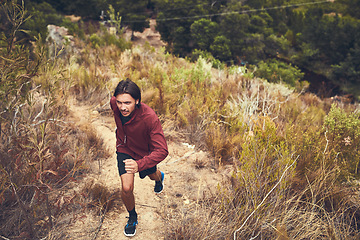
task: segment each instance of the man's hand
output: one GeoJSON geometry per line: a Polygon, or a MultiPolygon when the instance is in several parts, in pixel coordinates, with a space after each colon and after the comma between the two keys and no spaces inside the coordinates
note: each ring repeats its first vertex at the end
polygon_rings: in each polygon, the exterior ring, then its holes
{"type": "Polygon", "coordinates": [[[135,160],[131,159],[126,159],[123,161],[125,164],[125,169],[127,173],[133,173],[133,174],[137,172],[138,172],[138,165],[135,160]]]}

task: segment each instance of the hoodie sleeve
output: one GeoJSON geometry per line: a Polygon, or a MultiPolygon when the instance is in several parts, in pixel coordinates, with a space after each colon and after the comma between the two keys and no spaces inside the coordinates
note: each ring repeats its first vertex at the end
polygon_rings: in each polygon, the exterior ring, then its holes
{"type": "Polygon", "coordinates": [[[152,120],[150,125],[149,123],[148,129],[149,139],[150,137],[149,146],[150,154],[138,160],[137,161],[138,166],[139,170],[140,171],[153,167],[162,161],[167,157],[168,153],[168,149],[166,141],[160,121],[156,115],[153,118],[153,122],[152,120]]]}

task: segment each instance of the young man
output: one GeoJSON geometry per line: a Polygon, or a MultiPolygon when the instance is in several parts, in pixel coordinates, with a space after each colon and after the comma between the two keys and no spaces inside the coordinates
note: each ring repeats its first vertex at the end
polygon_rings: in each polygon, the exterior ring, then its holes
{"type": "Polygon", "coordinates": [[[134,186],[134,174],[138,172],[142,179],[149,175],[150,179],[155,181],[155,185],[154,189],[155,193],[161,193],[163,189],[164,173],[159,171],[156,165],[160,162],[165,159],[168,154],[167,144],[163,132],[160,121],[154,111],[148,106],[141,102],[141,93],[139,87],[129,79],[122,81],[118,84],[110,101],[111,108],[113,111],[116,124],[116,147],[118,167],[122,186],[121,196],[124,204],[129,214],[129,219],[124,231],[125,236],[134,236],[136,232],[137,218],[137,214],[135,210],[135,201],[133,192],[134,186]]]}

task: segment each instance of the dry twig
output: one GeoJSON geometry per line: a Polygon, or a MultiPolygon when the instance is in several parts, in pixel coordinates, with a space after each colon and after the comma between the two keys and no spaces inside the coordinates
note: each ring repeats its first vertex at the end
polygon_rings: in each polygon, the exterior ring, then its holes
{"type": "Polygon", "coordinates": [[[234,232],[234,240],[236,240],[236,233],[240,231],[244,226],[246,223],[251,217],[263,204],[267,198],[273,191],[281,182],[283,177],[284,177],[286,172],[291,168],[299,157],[298,155],[297,158],[287,167],[286,168],[281,176],[279,180],[274,186],[266,195],[261,202],[251,213],[245,220],[243,224],[234,232]]]}

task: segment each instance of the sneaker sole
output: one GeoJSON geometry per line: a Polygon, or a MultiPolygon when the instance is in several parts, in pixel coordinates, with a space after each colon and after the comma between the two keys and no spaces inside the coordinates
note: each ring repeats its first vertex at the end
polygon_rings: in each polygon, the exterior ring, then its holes
{"type": "Polygon", "coordinates": [[[161,191],[160,192],[156,192],[154,193],[159,194],[163,191],[164,187],[165,173],[164,175],[164,179],[163,177],[162,184],[163,186],[161,191]]]}
{"type": "Polygon", "coordinates": [[[126,234],[124,230],[124,235],[128,237],[131,237],[135,236],[136,232],[136,229],[135,232],[132,234],[126,234]]]}
{"type": "MultiPolygon", "coordinates": [[[[136,232],[136,227],[135,230],[133,234],[127,234],[125,231],[125,228],[124,231],[124,232],[123,232],[125,236],[130,237],[131,237],[135,236],[136,232]]],[[[138,224],[138,222],[136,222],[135,226],[139,225],[138,224]]]]}

